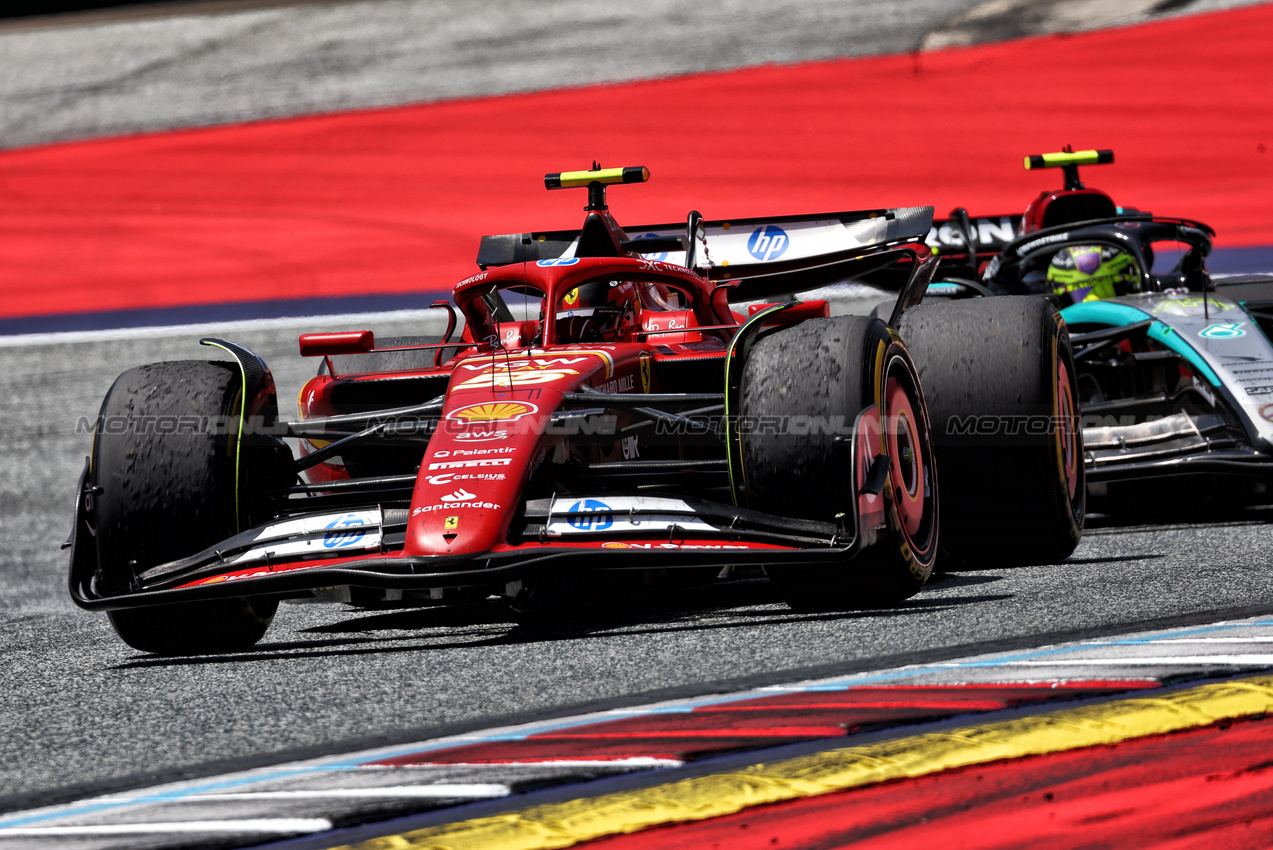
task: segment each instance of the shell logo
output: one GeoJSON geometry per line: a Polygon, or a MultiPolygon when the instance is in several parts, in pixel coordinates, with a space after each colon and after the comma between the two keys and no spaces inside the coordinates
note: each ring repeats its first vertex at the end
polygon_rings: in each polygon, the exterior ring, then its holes
{"type": "Polygon", "coordinates": [[[629,544],[621,542],[609,542],[602,544],[602,548],[621,549],[625,549],[630,548],[629,544]]]}
{"type": "Polygon", "coordinates": [[[531,403],[512,401],[505,402],[488,402],[471,405],[457,409],[448,415],[448,420],[472,423],[502,421],[514,421],[524,416],[538,412],[538,407],[531,403]]]}

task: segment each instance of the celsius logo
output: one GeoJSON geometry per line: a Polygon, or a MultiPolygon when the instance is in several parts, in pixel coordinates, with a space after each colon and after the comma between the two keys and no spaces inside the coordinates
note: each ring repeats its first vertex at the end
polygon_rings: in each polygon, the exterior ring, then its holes
{"type": "Polygon", "coordinates": [[[450,495],[442,496],[439,501],[446,502],[456,502],[474,499],[476,494],[469,492],[462,487],[450,495]]]}
{"type": "Polygon", "coordinates": [[[334,520],[324,527],[330,530],[324,535],[323,542],[324,548],[332,549],[345,548],[357,544],[365,535],[365,524],[362,518],[352,514],[347,514],[334,520]]]}
{"type": "MultiPolygon", "coordinates": [[[[667,260],[668,252],[664,251],[662,252],[649,253],[641,252],[643,259],[657,262],[667,260]]],[[[636,241],[660,238],[658,234],[652,233],[649,233],[636,237],[636,241]]]]}
{"type": "Polygon", "coordinates": [[[613,524],[613,517],[609,514],[613,509],[602,501],[591,499],[586,499],[575,503],[569,509],[570,513],[584,513],[595,514],[591,516],[573,516],[568,519],[569,524],[576,529],[587,531],[600,531],[610,528],[613,524]]]}
{"type": "Polygon", "coordinates": [[[748,241],[748,249],[751,255],[759,260],[766,261],[776,259],[785,253],[789,240],[787,233],[779,227],[772,225],[765,225],[754,231],[748,241]]]}

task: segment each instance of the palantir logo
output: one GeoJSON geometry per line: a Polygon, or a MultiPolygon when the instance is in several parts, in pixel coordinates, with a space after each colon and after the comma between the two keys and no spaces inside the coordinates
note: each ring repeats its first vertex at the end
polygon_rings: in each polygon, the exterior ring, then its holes
{"type": "Polygon", "coordinates": [[[753,232],[748,241],[748,249],[751,255],[759,260],[766,261],[776,259],[784,254],[789,242],[789,238],[786,232],[776,225],[764,225],[753,232]]]}
{"type": "Polygon", "coordinates": [[[335,549],[350,547],[358,543],[366,535],[365,522],[361,517],[353,514],[347,514],[334,520],[324,527],[330,530],[324,535],[323,542],[324,548],[335,549]]]}
{"type": "Polygon", "coordinates": [[[613,524],[613,517],[609,514],[613,509],[602,501],[591,499],[586,499],[573,504],[570,508],[571,514],[585,512],[595,514],[591,516],[573,516],[568,519],[569,524],[574,528],[585,531],[600,531],[610,528],[613,524]]]}

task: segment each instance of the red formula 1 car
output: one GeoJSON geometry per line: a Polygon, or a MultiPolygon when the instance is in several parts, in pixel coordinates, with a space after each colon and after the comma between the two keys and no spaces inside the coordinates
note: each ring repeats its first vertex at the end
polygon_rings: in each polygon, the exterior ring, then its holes
{"type": "Polygon", "coordinates": [[[709,222],[692,212],[685,224],[622,229],[606,207],[606,185],[645,181],[647,169],[627,168],[548,175],[548,188],[588,188],[586,219],[579,230],[484,237],[476,274],[456,284],[449,331],[442,340],[406,339],[378,349],[371,331],[304,334],[300,353],[323,358],[323,367],[301,392],[299,420],[280,422],[272,377],[264,362],[241,346],[213,339],[233,360],[156,363],[121,374],[103,402],[90,461],[80,482],[72,540],[70,590],[77,605],[108,612],[119,635],[134,648],[157,652],[224,651],[250,645],[264,633],[280,599],[302,597],[357,603],[429,604],[503,597],[518,609],[582,602],[615,587],[679,572],[707,580],[762,566],[782,598],[801,608],[886,605],[907,598],[924,586],[941,547],[955,557],[1017,561],[1062,559],[1077,544],[1083,516],[1081,446],[1072,419],[1071,357],[1065,328],[1045,299],[991,299],[916,311],[937,263],[922,241],[931,226],[931,207],[709,222]],[[731,307],[849,279],[871,280],[900,292],[890,319],[830,316],[826,302],[751,303],[744,316],[731,307]],[[1010,507],[989,515],[974,497],[939,506],[937,468],[943,476],[1012,495],[1010,507]],[[1049,424],[989,444],[966,426],[969,416],[1040,417],[1049,424]],[[952,339],[969,356],[952,361],[946,352],[952,339]],[[904,338],[928,359],[915,362],[904,338]],[[930,403],[944,428],[933,433],[930,403]]]}

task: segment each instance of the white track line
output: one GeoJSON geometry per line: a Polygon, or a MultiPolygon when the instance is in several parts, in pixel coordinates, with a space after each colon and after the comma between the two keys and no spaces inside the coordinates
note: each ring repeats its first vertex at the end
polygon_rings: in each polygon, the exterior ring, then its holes
{"type": "Polygon", "coordinates": [[[370,313],[328,314],[260,319],[248,319],[209,323],[105,329],[99,330],[0,335],[0,348],[52,344],[64,344],[175,336],[190,336],[214,334],[223,334],[228,332],[301,328],[311,329],[316,325],[339,323],[345,325],[365,323],[422,320],[428,317],[435,319],[441,331],[445,316],[437,310],[424,308],[370,313]]]}
{"type": "MultiPolygon", "coordinates": [[[[1160,640],[1152,643],[1173,644],[1180,643],[1195,644],[1273,644],[1273,636],[1266,637],[1232,637],[1224,638],[1216,637],[1194,638],[1176,638],[1160,640]]],[[[1147,645],[1150,642],[1143,642],[1147,645]]],[[[1128,642],[1133,644],[1136,642],[1128,642]]]]}
{"type": "Polygon", "coordinates": [[[88,836],[148,834],[199,833],[268,833],[285,834],[314,833],[330,830],[334,827],[330,820],[318,818],[289,818],[285,819],[258,819],[206,821],[185,821],[129,824],[108,824],[73,826],[0,828],[0,838],[16,836],[30,837],[53,836],[88,836]]]}
{"type": "Polygon", "coordinates": [[[1143,666],[1152,665],[1175,666],[1192,666],[1204,669],[1212,665],[1273,666],[1273,655],[1216,655],[1208,656],[1127,657],[1123,658],[1064,658],[1041,660],[1004,661],[1000,666],[1011,667],[1068,667],[1103,666],[1143,666]]]}
{"type": "Polygon", "coordinates": [[[566,767],[621,768],[627,769],[651,767],[677,767],[684,764],[684,760],[653,757],[633,757],[614,759],[570,759],[535,761],[498,761],[469,763],[447,762],[419,762],[404,766],[366,765],[358,769],[389,769],[397,771],[418,768],[521,768],[566,767]]]}
{"type": "Polygon", "coordinates": [[[197,802],[312,799],[408,798],[483,799],[507,796],[512,792],[507,785],[490,783],[407,785],[354,788],[213,793],[186,795],[133,795],[105,798],[101,802],[197,802]]]}

